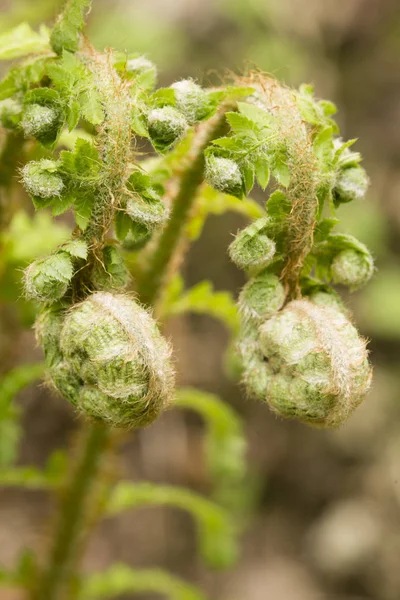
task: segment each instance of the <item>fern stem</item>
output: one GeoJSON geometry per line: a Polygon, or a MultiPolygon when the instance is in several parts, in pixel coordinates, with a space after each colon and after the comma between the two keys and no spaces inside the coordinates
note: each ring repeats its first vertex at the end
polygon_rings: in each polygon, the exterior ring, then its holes
{"type": "Polygon", "coordinates": [[[77,553],[85,530],[85,525],[91,509],[90,501],[102,463],[102,455],[106,450],[109,444],[111,431],[109,427],[95,424],[87,430],[81,452],[62,500],[48,564],[33,593],[32,600],[56,600],[70,597],[64,594],[73,576],[74,557],[77,553]]]}
{"type": "Polygon", "coordinates": [[[160,235],[156,246],[150,256],[146,256],[146,266],[138,277],[137,291],[142,302],[148,305],[154,304],[166,279],[179,265],[182,255],[180,251],[180,245],[186,224],[196,199],[196,193],[203,180],[204,170],[204,150],[212,140],[222,135],[225,125],[225,113],[229,110],[234,110],[234,105],[226,103],[222,105],[214,117],[200,127],[194,138],[191,149],[184,160],[177,190],[172,201],[172,210],[167,223],[160,235]]]}

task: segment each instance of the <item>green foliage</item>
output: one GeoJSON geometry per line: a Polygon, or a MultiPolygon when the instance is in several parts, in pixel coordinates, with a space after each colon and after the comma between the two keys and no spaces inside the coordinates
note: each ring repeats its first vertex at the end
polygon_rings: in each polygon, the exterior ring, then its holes
{"type": "Polygon", "coordinates": [[[67,469],[67,456],[61,451],[55,451],[49,458],[43,470],[33,467],[12,467],[8,466],[0,471],[0,485],[7,487],[22,487],[28,489],[50,489],[59,487],[63,480],[67,469]]]}
{"type": "Polygon", "coordinates": [[[134,569],[122,563],[116,563],[101,573],[92,575],[84,582],[83,587],[79,595],[79,600],[96,600],[102,598],[113,598],[130,592],[137,593],[155,593],[164,595],[171,600],[205,600],[205,596],[193,586],[159,569],[134,569]]]}
{"type": "Polygon", "coordinates": [[[217,502],[229,509],[233,510],[237,509],[241,499],[241,492],[245,483],[246,469],[245,459],[246,443],[242,426],[240,419],[234,411],[216,395],[191,388],[178,389],[174,405],[179,408],[194,410],[203,418],[206,424],[205,454],[207,466],[213,482],[213,495],[217,502]]]}
{"type": "Polygon", "coordinates": [[[6,33],[0,35],[0,60],[7,60],[48,51],[49,49],[49,35],[46,27],[42,26],[39,33],[34,32],[28,24],[23,23],[6,33]]]}
{"type": "Polygon", "coordinates": [[[84,26],[84,15],[90,5],[90,0],[68,0],[62,14],[52,30],[50,40],[52,48],[57,54],[61,54],[64,49],[70,52],[77,52],[79,45],[79,35],[84,26]]]}
{"type": "MultiPolygon", "coordinates": [[[[80,579],[65,566],[74,563],[77,538],[86,527],[87,507],[97,506],[95,478],[99,475],[111,425],[127,429],[150,424],[172,400],[174,380],[168,345],[143,303],[152,304],[163,318],[192,311],[219,319],[237,339],[240,373],[249,391],[270,405],[276,413],[320,426],[333,426],[342,422],[363,397],[371,377],[363,339],[359,337],[331,283],[343,283],[352,289],[366,282],[373,273],[373,259],[364,244],[348,234],[332,232],[338,222],[335,211],[342,204],[363,198],[369,184],[358,153],[350,149],[355,140],[344,142],[332,117],[337,109],[332,103],[315,98],[311,85],[293,91],[257,72],[233,86],[205,89],[189,78],[154,91],[157,69],[145,56],[107,52],[102,54],[80,39],[90,0],[69,0],[51,33],[50,42],[45,28],[36,33],[25,24],[0,37],[0,59],[33,56],[13,67],[0,84],[0,119],[9,141],[17,141],[17,157],[4,166],[12,180],[17,168],[36,209],[50,207],[55,217],[72,208],[77,226],[68,242],[64,226],[51,226],[48,216],[29,218],[17,214],[1,240],[5,261],[4,280],[9,275],[7,266],[36,259],[24,270],[27,296],[44,303],[36,323],[37,338],[44,349],[47,381],[93,423],[63,503],[49,566],[35,574],[29,559],[3,580],[37,585],[39,600],[67,594],[73,578],[79,589],[80,579]],[[231,259],[251,276],[239,296],[239,312],[229,292],[215,290],[206,280],[185,291],[179,271],[185,244],[199,237],[208,214],[222,214],[231,209],[252,221],[228,248],[231,259]],[[147,138],[161,157],[139,162],[142,148],[134,136],[147,138]],[[121,292],[131,281],[125,262],[135,266],[137,300],[121,292]],[[268,196],[264,209],[248,197],[256,183],[268,196]],[[140,253],[129,258],[129,249],[140,253]]],[[[212,486],[212,501],[184,488],[141,482],[118,482],[105,503],[108,515],[143,506],[163,505],[188,511],[196,521],[201,555],[211,567],[227,567],[236,559],[237,516],[249,484],[245,470],[245,445],[240,418],[215,395],[191,389],[178,390],[176,406],[196,411],[206,422],[205,453],[212,486]]],[[[0,483],[35,488],[58,488],[65,473],[65,456],[53,457],[43,471],[30,467],[12,468],[19,432],[12,396],[42,371],[41,365],[7,374],[2,382],[0,402],[1,454],[3,465],[0,483]]],[[[106,572],[89,578],[78,591],[83,599],[151,591],[181,600],[202,600],[202,595],[190,586],[160,571],[140,571],[116,564],[106,572]]]]}
{"type": "Polygon", "coordinates": [[[36,364],[29,364],[20,366],[13,369],[3,376],[0,382],[0,466],[9,465],[15,461],[21,433],[18,417],[19,417],[19,409],[13,404],[14,396],[25,387],[42,376],[44,371],[44,366],[41,362],[36,364]]]}
{"type": "Polygon", "coordinates": [[[235,527],[228,513],[221,507],[185,488],[142,482],[122,482],[117,484],[110,497],[107,509],[109,515],[114,515],[124,510],[145,506],[158,505],[168,506],[181,509],[190,513],[197,525],[199,540],[200,552],[204,560],[211,566],[215,568],[227,568],[235,561],[237,554],[235,535],[235,527]]]}
{"type": "Polygon", "coordinates": [[[238,326],[238,318],[236,305],[230,293],[225,291],[218,292],[214,291],[211,283],[207,281],[200,282],[200,283],[188,290],[184,291],[182,278],[178,276],[172,280],[166,293],[164,308],[163,307],[165,317],[181,314],[186,312],[190,312],[208,315],[219,320],[233,333],[237,332],[238,326]]]}

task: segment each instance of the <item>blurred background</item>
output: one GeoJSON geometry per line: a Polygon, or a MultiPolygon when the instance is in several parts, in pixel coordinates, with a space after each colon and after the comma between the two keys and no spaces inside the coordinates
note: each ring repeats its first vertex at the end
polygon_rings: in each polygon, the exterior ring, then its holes
{"type": "MultiPolygon", "coordinates": [[[[219,394],[243,416],[249,444],[248,461],[257,489],[243,534],[241,556],[236,568],[228,572],[211,572],[198,561],[191,519],[171,509],[146,509],[106,521],[95,532],[83,562],[86,570],[100,570],[118,559],[134,566],[161,566],[197,584],[215,600],[398,600],[400,596],[400,260],[400,8],[398,0],[157,0],[94,0],[87,33],[99,50],[109,46],[130,52],[143,52],[159,66],[161,86],[191,75],[204,84],[229,69],[239,73],[254,64],[290,85],[313,83],[317,96],[333,100],[339,108],[338,121],[344,139],[359,137],[355,149],[361,152],[372,183],[366,201],[340,207],[343,228],[363,241],[374,253],[378,273],[366,289],[347,298],[363,334],[369,338],[375,377],[371,393],[347,424],[337,431],[318,431],[293,422],[277,420],[265,406],[249,401],[225,374],[223,360],[228,337],[222,326],[205,316],[176,317],[167,330],[173,340],[180,382],[219,394]]],[[[121,473],[126,477],[185,485],[199,491],[208,490],[202,455],[203,424],[194,417],[173,410],[123,445],[121,473]]],[[[67,403],[34,385],[17,397],[23,412],[23,434],[18,463],[42,466],[53,449],[69,445],[79,424],[67,403]]],[[[11,565],[21,548],[31,544],[39,555],[44,549],[54,506],[43,492],[11,489],[0,491],[0,564],[11,565]]],[[[243,283],[242,275],[229,261],[225,251],[233,235],[245,222],[235,214],[210,218],[200,240],[192,247],[184,271],[187,286],[209,278],[217,289],[229,289],[236,295],[243,283]]],[[[30,328],[29,307],[22,315],[7,300],[7,285],[2,286],[0,350],[3,371],[20,362],[40,360],[30,328]]],[[[26,262],[27,247],[41,255],[69,234],[62,222],[55,231],[43,214],[40,237],[33,231],[28,218],[21,214],[12,223],[8,260],[17,268],[26,262]]],[[[58,0],[0,0],[0,33],[24,20],[35,26],[44,21],[50,24],[61,6],[58,0]]],[[[0,593],[1,600],[13,600],[11,592],[0,593]]]]}

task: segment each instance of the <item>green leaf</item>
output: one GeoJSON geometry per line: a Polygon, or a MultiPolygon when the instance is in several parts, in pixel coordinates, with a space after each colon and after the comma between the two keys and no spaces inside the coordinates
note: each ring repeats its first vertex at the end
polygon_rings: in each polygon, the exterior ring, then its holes
{"type": "Polygon", "coordinates": [[[242,425],[239,417],[230,406],[223,402],[218,396],[192,388],[184,388],[177,391],[174,407],[193,410],[200,414],[206,423],[207,431],[205,443],[207,465],[212,477],[215,490],[214,497],[227,508],[231,508],[235,504],[236,496],[240,495],[240,489],[243,485],[246,472],[245,454],[247,447],[242,425]]]}
{"type": "Polygon", "coordinates": [[[325,218],[319,222],[316,228],[315,233],[314,239],[315,243],[317,243],[326,240],[330,234],[333,228],[339,223],[339,219],[335,218],[325,218]]]}
{"type": "Polygon", "coordinates": [[[334,151],[333,138],[333,131],[331,126],[328,126],[319,131],[314,140],[313,145],[314,152],[317,157],[322,164],[328,169],[330,168],[332,163],[334,151]]]}
{"type": "Polygon", "coordinates": [[[234,132],[238,134],[251,135],[254,131],[258,131],[257,125],[250,119],[243,114],[239,114],[236,112],[226,112],[226,118],[231,127],[234,132]]]}
{"type": "Polygon", "coordinates": [[[68,108],[68,112],[67,121],[68,130],[71,131],[76,127],[79,121],[80,115],[80,107],[79,103],[75,100],[73,100],[68,108]]]}
{"type": "Polygon", "coordinates": [[[90,123],[95,126],[100,125],[104,120],[104,113],[99,95],[96,89],[90,90],[85,90],[80,93],[78,99],[83,118],[87,120],[90,123]]]}
{"type": "Polygon", "coordinates": [[[191,491],[186,488],[142,482],[135,482],[121,481],[115,487],[108,501],[107,509],[108,515],[115,515],[124,510],[146,506],[163,505],[181,509],[190,513],[197,525],[201,554],[210,566],[223,568],[232,565],[236,558],[237,551],[234,526],[226,511],[212,502],[191,491]]]}
{"type": "Polygon", "coordinates": [[[97,600],[103,598],[112,598],[130,593],[151,593],[162,594],[171,600],[206,600],[205,596],[193,586],[172,575],[159,569],[134,569],[127,565],[121,563],[117,563],[100,573],[89,576],[84,582],[79,596],[79,600],[97,600]]]}
{"type": "Polygon", "coordinates": [[[49,51],[49,37],[47,28],[43,26],[38,33],[32,30],[30,26],[26,23],[22,23],[7,33],[0,35],[0,60],[7,60],[32,54],[49,51]]]}
{"type": "Polygon", "coordinates": [[[287,188],[290,183],[290,173],[289,168],[287,162],[287,156],[283,154],[279,154],[275,156],[273,167],[272,171],[275,178],[280,184],[287,188]]]}
{"type": "Polygon", "coordinates": [[[16,455],[20,434],[20,430],[18,422],[18,412],[12,402],[17,393],[25,387],[42,376],[44,372],[44,363],[34,363],[16,367],[4,375],[0,382],[0,465],[7,465],[14,461],[16,455]]]}
{"type": "Polygon", "coordinates": [[[165,315],[170,316],[190,312],[205,314],[222,321],[227,328],[234,333],[238,332],[239,320],[236,304],[230,292],[222,291],[223,292],[214,291],[212,284],[208,281],[203,281],[183,293],[169,304],[165,309],[165,315]]]}
{"type": "Polygon", "coordinates": [[[16,92],[26,92],[30,85],[39,83],[45,75],[46,65],[48,59],[36,58],[22,65],[12,68],[6,76],[0,83],[0,100],[13,96],[16,92]]]}
{"type": "Polygon", "coordinates": [[[99,93],[96,87],[96,83],[88,67],[81,62],[78,57],[68,51],[64,50],[61,57],[47,66],[47,73],[56,88],[60,93],[68,107],[68,125],[70,129],[77,124],[79,117],[81,116],[93,125],[100,125],[104,120],[104,113],[101,102],[99,93]]]}
{"type": "Polygon", "coordinates": [[[132,225],[132,221],[130,217],[124,211],[120,210],[116,212],[114,226],[115,224],[115,235],[119,241],[123,241],[128,234],[130,230],[132,225]]]}
{"type": "Polygon", "coordinates": [[[277,220],[284,220],[290,211],[291,207],[290,201],[288,199],[286,194],[281,190],[275,190],[270,196],[267,202],[266,207],[268,215],[273,218],[277,220]]]}
{"type": "Polygon", "coordinates": [[[28,489],[39,489],[58,488],[62,483],[68,467],[68,460],[65,452],[58,450],[50,455],[43,470],[31,466],[15,467],[8,467],[0,469],[0,485],[4,487],[22,487],[28,489]]]}
{"type": "Polygon", "coordinates": [[[85,260],[86,260],[88,252],[88,245],[84,240],[80,239],[72,239],[64,244],[59,248],[61,251],[66,252],[71,256],[75,258],[79,258],[85,260]]]}
{"type": "Polygon", "coordinates": [[[255,174],[258,182],[261,188],[265,190],[268,185],[270,177],[270,170],[268,161],[263,157],[261,157],[256,160],[255,165],[255,174]]]}
{"type": "Polygon", "coordinates": [[[94,201],[93,196],[89,195],[83,195],[81,196],[77,196],[74,201],[74,207],[75,219],[78,226],[84,232],[89,222],[93,207],[94,201]]]}
{"type": "Polygon", "coordinates": [[[255,124],[258,128],[263,129],[267,128],[270,129],[274,124],[274,117],[264,109],[262,109],[253,104],[238,102],[239,112],[246,117],[255,124]]]}
{"type": "Polygon", "coordinates": [[[202,187],[200,194],[196,199],[195,208],[189,221],[186,227],[186,233],[192,241],[198,239],[202,231],[206,219],[209,214],[221,215],[229,211],[235,212],[247,217],[251,221],[264,215],[263,209],[253,200],[249,198],[245,198],[241,200],[233,196],[223,194],[207,185],[202,187]]]}
{"type": "Polygon", "coordinates": [[[67,0],[63,13],[52,30],[50,40],[52,48],[57,54],[61,54],[64,49],[73,53],[77,51],[79,47],[79,35],[84,27],[84,17],[86,12],[90,5],[90,0],[67,0]]]}

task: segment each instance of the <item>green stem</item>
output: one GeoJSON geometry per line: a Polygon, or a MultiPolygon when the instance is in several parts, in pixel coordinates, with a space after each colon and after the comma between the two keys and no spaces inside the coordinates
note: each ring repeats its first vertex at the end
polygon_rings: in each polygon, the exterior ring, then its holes
{"type": "Polygon", "coordinates": [[[48,564],[32,596],[32,600],[56,600],[71,597],[64,594],[73,577],[74,556],[78,553],[80,543],[85,532],[85,525],[91,511],[90,500],[101,468],[102,454],[107,448],[110,437],[110,429],[102,425],[93,425],[86,432],[82,451],[70,480],[70,483],[62,499],[48,564]]]}
{"type": "Polygon", "coordinates": [[[170,273],[170,267],[178,262],[179,252],[179,247],[184,231],[185,226],[189,217],[196,198],[196,193],[204,178],[204,150],[212,140],[222,135],[226,125],[225,114],[228,110],[234,110],[235,106],[231,104],[226,104],[221,106],[215,116],[199,128],[197,135],[195,135],[191,150],[185,158],[177,191],[172,201],[171,213],[167,223],[160,235],[155,248],[150,256],[146,256],[146,266],[140,274],[137,286],[137,291],[142,302],[152,306],[159,295],[166,278],[170,273]]]}

